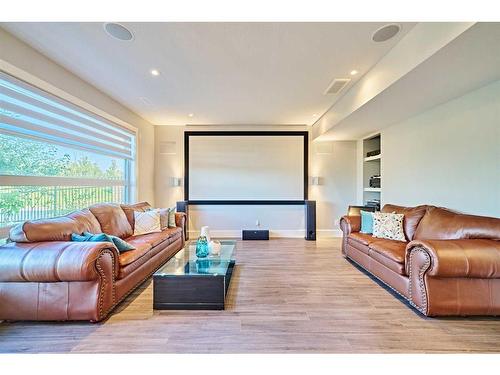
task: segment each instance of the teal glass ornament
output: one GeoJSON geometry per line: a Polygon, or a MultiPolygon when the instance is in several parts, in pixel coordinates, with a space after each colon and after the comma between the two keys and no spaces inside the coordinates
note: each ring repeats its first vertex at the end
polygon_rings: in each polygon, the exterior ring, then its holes
{"type": "Polygon", "coordinates": [[[197,241],[196,244],[196,256],[199,258],[203,258],[208,256],[209,252],[209,248],[207,238],[204,236],[200,236],[197,241]]]}

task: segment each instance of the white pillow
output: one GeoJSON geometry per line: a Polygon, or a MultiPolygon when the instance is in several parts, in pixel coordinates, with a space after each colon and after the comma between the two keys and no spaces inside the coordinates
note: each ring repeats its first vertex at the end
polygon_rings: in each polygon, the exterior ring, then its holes
{"type": "Polygon", "coordinates": [[[404,234],[403,228],[403,224],[404,214],[373,212],[373,237],[383,238],[388,239],[400,241],[406,241],[404,234]]]}
{"type": "Polygon", "coordinates": [[[150,233],[161,232],[160,217],[160,213],[154,209],[149,211],[142,212],[134,211],[135,226],[134,229],[134,235],[140,235],[150,233]]]}

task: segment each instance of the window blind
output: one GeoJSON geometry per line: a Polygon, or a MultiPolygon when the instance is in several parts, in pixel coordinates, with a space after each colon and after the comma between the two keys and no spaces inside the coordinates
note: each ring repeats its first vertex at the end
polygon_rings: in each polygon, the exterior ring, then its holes
{"type": "Polygon", "coordinates": [[[4,73],[0,71],[0,132],[16,135],[88,150],[106,155],[132,160],[134,156],[134,149],[135,133],[98,115],[66,101],[4,73]]]}

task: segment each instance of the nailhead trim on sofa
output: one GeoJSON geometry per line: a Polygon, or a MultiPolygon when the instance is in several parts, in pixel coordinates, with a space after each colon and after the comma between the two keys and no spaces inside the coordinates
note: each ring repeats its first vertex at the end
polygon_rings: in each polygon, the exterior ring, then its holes
{"type": "Polygon", "coordinates": [[[115,303],[115,257],[114,253],[110,250],[103,250],[97,259],[96,264],[96,268],[101,280],[100,281],[100,289],[98,306],[99,310],[98,320],[101,320],[103,317],[103,305],[104,291],[106,284],[106,276],[104,271],[100,263],[100,262],[104,254],[110,254],[112,259],[112,274],[111,278],[112,292],[112,302],[115,303]]]}
{"type": "Polygon", "coordinates": [[[426,259],[424,265],[420,268],[418,276],[419,285],[422,299],[423,303],[422,307],[416,305],[412,300],[412,290],[410,286],[409,290],[409,300],[411,305],[413,306],[425,315],[429,314],[427,310],[428,308],[427,295],[425,286],[424,277],[425,272],[427,271],[431,264],[430,256],[427,251],[421,247],[415,247],[411,249],[409,260],[409,277],[411,283],[412,275],[412,267],[413,257],[418,253],[423,253],[426,259]]]}

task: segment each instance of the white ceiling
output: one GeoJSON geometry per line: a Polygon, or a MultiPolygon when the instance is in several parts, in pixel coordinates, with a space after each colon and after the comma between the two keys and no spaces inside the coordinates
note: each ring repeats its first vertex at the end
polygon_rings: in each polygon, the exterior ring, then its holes
{"type": "Polygon", "coordinates": [[[416,23],[402,23],[402,31],[390,41],[379,43],[371,42],[371,34],[385,23],[123,23],[134,33],[135,39],[130,42],[115,40],[105,33],[102,23],[4,23],[0,25],[47,56],[125,105],[153,124],[160,125],[207,124],[230,125],[274,125],[312,124],[316,119],[313,114],[323,115],[338,97],[322,95],[333,78],[350,77],[349,72],[354,69],[360,71],[351,84],[365,73],[413,27],[416,23]],[[159,77],[152,77],[150,71],[154,67],[162,73],[159,77]],[[194,113],[195,117],[189,118],[188,113],[194,113]]]}
{"type": "MultiPolygon", "coordinates": [[[[357,139],[416,115],[438,105],[458,97],[500,79],[500,23],[477,23],[431,57],[366,104],[318,138],[324,140],[346,140],[357,139]],[[389,107],[390,111],[382,110],[389,107]]],[[[331,109],[335,112],[335,106],[331,109]]]]}

